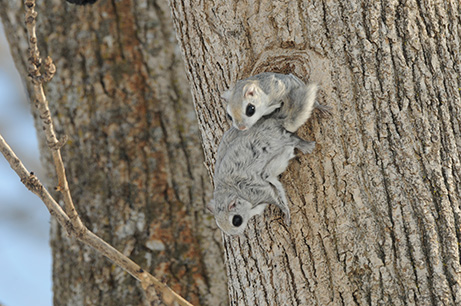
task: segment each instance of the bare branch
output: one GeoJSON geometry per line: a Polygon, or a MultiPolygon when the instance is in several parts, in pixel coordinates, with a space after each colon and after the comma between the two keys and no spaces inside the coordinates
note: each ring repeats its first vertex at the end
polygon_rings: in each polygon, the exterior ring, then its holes
{"type": "Polygon", "coordinates": [[[0,151],[9,163],[12,169],[17,173],[20,178],[22,183],[31,191],[39,197],[44,203],[48,209],[51,215],[57,218],[58,222],[65,228],[68,234],[72,233],[70,220],[61,207],[53,198],[49,193],[43,186],[33,172],[28,171],[20,160],[8,145],[0,133],[0,151]]]}
{"type": "Polygon", "coordinates": [[[147,292],[153,288],[160,294],[163,301],[166,305],[175,305],[175,301],[178,305],[191,306],[192,305],[152,275],[146,272],[137,264],[83,226],[78,232],[70,219],[58,203],[54,199],[33,173],[28,171],[0,134],[0,151],[9,163],[11,167],[18,175],[24,185],[44,202],[49,211],[66,230],[69,235],[75,237],[82,242],[92,247],[101,253],[141,282],[142,288],[147,292]]]}
{"type": "Polygon", "coordinates": [[[47,101],[42,84],[51,80],[56,70],[50,56],[45,60],[43,76],[40,70],[42,63],[38,49],[35,26],[37,14],[35,10],[35,0],[25,0],[26,16],[26,24],[29,36],[29,75],[32,81],[35,97],[35,104],[39,111],[40,117],[43,121],[43,125],[48,145],[52,154],[58,178],[58,184],[57,188],[62,194],[65,207],[65,212],[33,173],[28,171],[0,134],[0,151],[8,161],[11,167],[19,176],[23,184],[43,201],[52,216],[56,218],[60,225],[64,227],[69,235],[92,247],[140,281],[149,302],[155,301],[154,289],[166,305],[193,306],[191,304],[163,283],[113,247],[90,231],[83,224],[76,210],[70,193],[60,150],[66,141],[67,137],[63,137],[61,141],[57,139],[47,101]]]}
{"type": "Polygon", "coordinates": [[[60,150],[63,142],[59,142],[56,136],[53,123],[45,94],[42,85],[44,81],[50,81],[56,70],[56,69],[50,57],[45,60],[44,77],[40,72],[41,60],[37,45],[36,29],[35,28],[37,13],[35,10],[35,0],[26,0],[25,3],[26,12],[25,17],[27,29],[29,36],[29,75],[32,80],[35,99],[35,105],[38,109],[40,116],[42,120],[48,146],[50,147],[58,178],[58,185],[57,189],[62,193],[66,212],[76,231],[84,231],[84,227],[75,209],[70,193],[60,150]]]}

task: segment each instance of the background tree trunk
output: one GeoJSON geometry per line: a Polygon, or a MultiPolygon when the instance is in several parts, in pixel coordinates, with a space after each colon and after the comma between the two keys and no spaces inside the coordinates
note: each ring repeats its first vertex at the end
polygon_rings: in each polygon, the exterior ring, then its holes
{"type": "MultiPolygon", "coordinates": [[[[51,56],[57,67],[56,77],[45,87],[59,137],[66,135],[70,137],[62,152],[75,205],[87,227],[158,277],[191,302],[198,305],[216,305],[228,303],[220,235],[211,216],[204,213],[205,205],[209,199],[211,187],[204,165],[197,124],[183,65],[175,39],[167,1],[116,1],[102,0],[92,6],[80,7],[61,1],[45,0],[37,2],[38,20],[38,42],[42,57],[51,56]]],[[[140,288],[133,278],[92,250],[67,237],[64,231],[53,220],[52,229],[54,300],[55,305],[142,305],[143,301],[140,288]]],[[[2,0],[0,13],[18,69],[31,90],[27,75],[27,42],[22,1],[2,0]]],[[[39,133],[43,161],[48,177],[48,186],[51,190],[56,184],[53,165],[48,154],[43,135],[39,133]]],[[[37,130],[41,131],[41,120],[36,120],[37,130]]]]}
{"type": "Polygon", "coordinates": [[[461,158],[460,40],[461,36],[460,1],[252,1],[186,1],[170,0],[176,29],[185,60],[202,134],[206,163],[212,166],[220,138],[228,126],[219,95],[238,79],[265,71],[293,73],[305,80],[320,83],[319,102],[333,108],[333,118],[321,119],[316,115],[297,133],[303,138],[317,141],[317,148],[313,154],[302,156],[292,163],[282,180],[291,203],[292,227],[285,227],[278,209],[272,208],[249,224],[245,237],[224,238],[231,305],[461,305],[460,228],[461,158]]]}

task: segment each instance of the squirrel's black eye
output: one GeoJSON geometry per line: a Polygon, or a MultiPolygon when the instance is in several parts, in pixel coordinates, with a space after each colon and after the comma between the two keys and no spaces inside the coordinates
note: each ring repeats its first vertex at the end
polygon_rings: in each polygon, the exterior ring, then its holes
{"type": "Polygon", "coordinates": [[[253,115],[254,115],[255,111],[255,106],[251,104],[248,104],[246,110],[246,114],[249,118],[250,117],[253,115]]]}
{"type": "Polygon", "coordinates": [[[243,222],[243,218],[239,215],[235,215],[232,220],[232,224],[236,227],[239,227],[243,222]]]}
{"type": "Polygon", "coordinates": [[[227,112],[227,117],[230,121],[234,121],[233,120],[232,116],[228,113],[227,112]]]}

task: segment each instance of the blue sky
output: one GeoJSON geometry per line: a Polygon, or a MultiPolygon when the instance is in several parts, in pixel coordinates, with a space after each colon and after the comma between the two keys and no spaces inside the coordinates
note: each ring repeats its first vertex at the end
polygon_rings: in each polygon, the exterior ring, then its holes
{"type": "MultiPolygon", "coordinates": [[[[0,153],[0,301],[0,305],[9,306],[45,306],[52,305],[51,278],[51,251],[49,245],[49,214],[43,203],[23,186],[17,176],[9,166],[4,158],[0,153]]],[[[3,28],[0,23],[0,132],[29,170],[34,172],[40,177],[42,171],[40,165],[37,138],[29,105],[21,81],[12,61],[7,42],[4,36],[3,28]]]]}

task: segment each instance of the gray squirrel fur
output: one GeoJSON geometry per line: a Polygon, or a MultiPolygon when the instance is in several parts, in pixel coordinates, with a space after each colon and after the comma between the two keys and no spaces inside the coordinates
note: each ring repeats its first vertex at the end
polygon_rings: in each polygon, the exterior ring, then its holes
{"type": "Polygon", "coordinates": [[[330,108],[319,104],[315,101],[317,89],[317,85],[312,83],[307,85],[301,80],[292,74],[287,75],[283,74],[268,72],[264,72],[246,79],[237,81],[235,85],[223,93],[222,97],[227,101],[227,111],[228,115],[232,121],[234,127],[240,130],[246,130],[250,128],[262,117],[270,114],[279,109],[278,116],[281,119],[286,130],[290,132],[295,132],[311,115],[314,108],[317,108],[324,113],[330,113],[330,108]],[[248,113],[248,107],[252,107],[251,113],[248,113]]]}
{"type": "Polygon", "coordinates": [[[208,205],[208,209],[214,214],[218,226],[228,235],[242,235],[249,221],[254,215],[261,214],[268,204],[276,204],[285,215],[285,223],[289,226],[291,218],[284,189],[277,177],[284,172],[288,165],[290,159],[294,157],[294,148],[298,149],[305,153],[311,153],[315,146],[315,142],[303,140],[283,127],[283,121],[275,116],[271,116],[255,123],[250,130],[241,131],[233,127],[226,131],[220,143],[217,154],[214,177],[215,186],[213,198],[208,205]],[[237,226],[233,226],[234,218],[240,218],[241,224],[237,226]]]}

